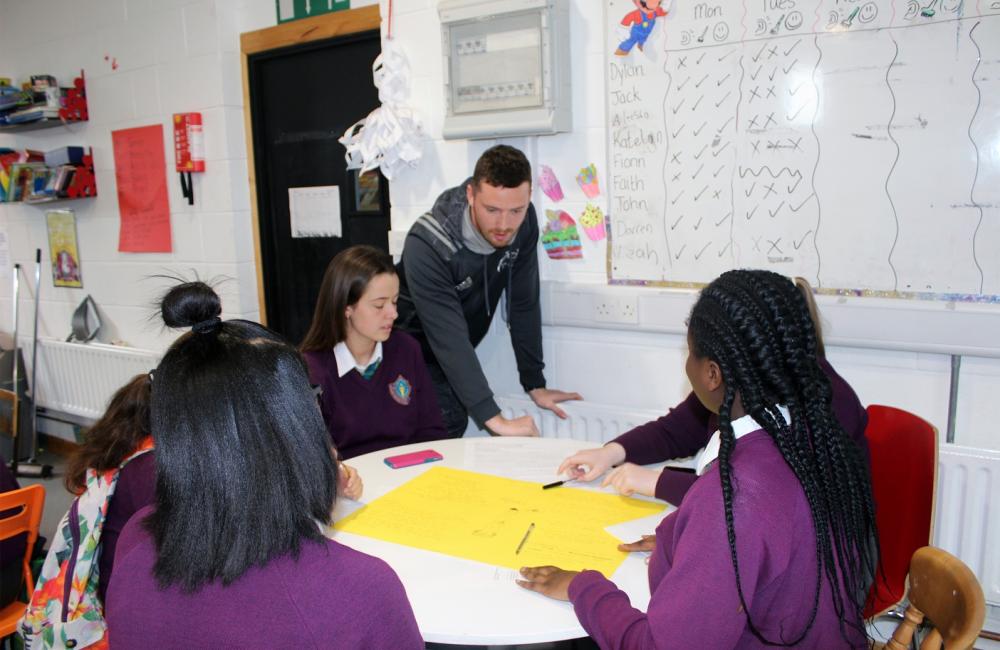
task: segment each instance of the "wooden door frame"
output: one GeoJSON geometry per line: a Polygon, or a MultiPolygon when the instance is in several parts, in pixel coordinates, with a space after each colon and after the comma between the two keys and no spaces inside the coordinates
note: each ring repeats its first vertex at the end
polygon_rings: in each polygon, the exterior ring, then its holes
{"type": "Polygon", "coordinates": [[[252,225],[260,323],[267,325],[267,313],[262,264],[253,133],[249,84],[249,57],[272,50],[381,28],[381,18],[378,4],[364,7],[339,11],[285,23],[272,27],[241,34],[240,41],[243,96],[243,104],[252,225]]]}

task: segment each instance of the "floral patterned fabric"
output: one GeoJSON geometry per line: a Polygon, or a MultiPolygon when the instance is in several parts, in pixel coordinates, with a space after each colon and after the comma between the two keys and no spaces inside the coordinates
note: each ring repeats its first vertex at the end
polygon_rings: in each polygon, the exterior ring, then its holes
{"type": "Polygon", "coordinates": [[[74,648],[90,648],[102,650],[107,648],[107,628],[100,599],[97,594],[99,574],[98,561],[101,551],[100,538],[110,501],[114,493],[120,471],[132,459],[153,449],[152,439],[147,437],[134,452],[116,468],[98,473],[92,469],[87,470],[85,490],[77,498],[61,521],[46,558],[25,614],[19,623],[18,633],[23,639],[27,650],[74,648]]]}

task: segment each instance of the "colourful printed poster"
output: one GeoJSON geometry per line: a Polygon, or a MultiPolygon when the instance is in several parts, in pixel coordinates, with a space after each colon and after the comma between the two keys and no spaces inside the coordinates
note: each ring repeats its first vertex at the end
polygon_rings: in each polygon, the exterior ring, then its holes
{"type": "Polygon", "coordinates": [[[47,212],[46,216],[53,282],[54,286],[61,287],[82,288],[82,274],[78,249],[75,215],[71,210],[55,210],[47,212]]]}
{"type": "Polygon", "coordinates": [[[576,223],[569,214],[561,210],[546,210],[548,221],[541,236],[541,241],[548,256],[552,259],[582,259],[582,249],[576,223]]]}
{"type": "Polygon", "coordinates": [[[172,252],[170,216],[162,124],[112,131],[112,138],[120,217],[119,243],[118,250],[122,252],[172,252]]]}

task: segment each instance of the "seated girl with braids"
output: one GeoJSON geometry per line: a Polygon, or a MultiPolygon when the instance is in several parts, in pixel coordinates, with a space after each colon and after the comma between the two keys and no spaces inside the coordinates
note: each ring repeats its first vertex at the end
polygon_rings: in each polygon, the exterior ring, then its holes
{"type": "Polygon", "coordinates": [[[150,422],[156,444],[155,504],[138,511],[125,527],[117,543],[114,572],[107,593],[108,639],[114,649],[168,648],[299,647],[320,648],[424,648],[414,616],[399,576],[383,561],[324,537],[338,491],[334,452],[302,358],[296,349],[262,325],[242,320],[221,321],[219,296],[203,282],[190,282],[173,287],[160,304],[166,326],[192,328],[171,345],[157,367],[151,391],[150,422]]]}
{"type": "Polygon", "coordinates": [[[700,402],[718,417],[719,428],[698,460],[698,477],[677,509],[657,526],[655,548],[649,562],[650,599],[646,614],[633,608],[626,594],[596,571],[571,572],[552,567],[522,568],[520,586],[554,598],[572,601],[583,628],[604,648],[757,648],[768,644],[809,648],[866,647],[861,611],[877,558],[874,512],[869,475],[862,453],[837,420],[831,406],[831,383],[817,362],[815,333],[802,297],[790,280],[769,271],[729,271],[703,289],[689,317],[687,375],[700,402]]]}
{"type": "MultiPolygon", "coordinates": [[[[582,450],[568,457],[558,468],[558,473],[591,482],[615,467],[603,480],[602,485],[611,486],[626,496],[636,493],[654,497],[678,505],[697,477],[688,471],[670,467],[656,470],[640,466],[696,455],[708,442],[711,436],[718,428],[718,418],[691,392],[683,402],[662,417],[628,431],[600,448],[582,450]]],[[[805,300],[815,331],[819,366],[830,382],[833,412],[843,428],[860,448],[868,464],[869,449],[864,434],[867,423],[867,414],[853,389],[826,360],[818,314],[811,287],[805,279],[796,277],[795,282],[805,300]]],[[[627,550],[649,550],[644,548],[630,548],[627,550]]]]}

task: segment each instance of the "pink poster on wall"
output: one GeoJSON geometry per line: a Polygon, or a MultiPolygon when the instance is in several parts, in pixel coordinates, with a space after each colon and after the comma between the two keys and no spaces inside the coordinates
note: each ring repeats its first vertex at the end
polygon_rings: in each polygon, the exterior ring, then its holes
{"type": "Polygon", "coordinates": [[[112,131],[112,136],[120,218],[119,242],[118,251],[123,252],[172,252],[170,217],[162,124],[112,131]]]}

